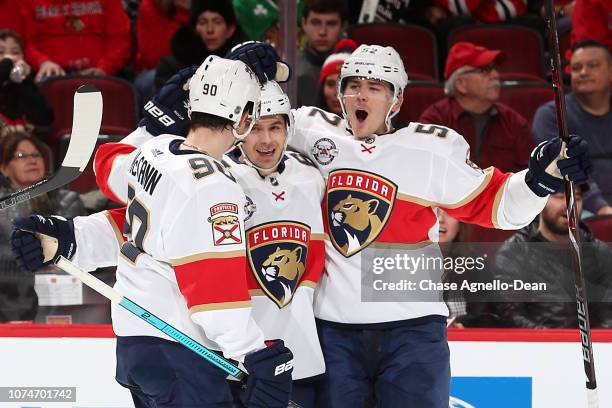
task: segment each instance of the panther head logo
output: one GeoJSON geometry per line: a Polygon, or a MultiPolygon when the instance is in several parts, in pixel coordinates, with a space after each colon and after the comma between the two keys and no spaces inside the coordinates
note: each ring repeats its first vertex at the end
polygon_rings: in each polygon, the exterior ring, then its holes
{"type": "Polygon", "coordinates": [[[274,252],[270,254],[262,264],[261,270],[262,274],[268,282],[276,281],[281,284],[284,294],[281,299],[283,305],[287,304],[291,298],[293,293],[292,288],[297,283],[304,272],[305,268],[304,263],[301,261],[302,257],[302,248],[298,246],[294,250],[282,249],[277,246],[274,252]]]}
{"type": "Polygon", "coordinates": [[[375,198],[367,200],[363,200],[349,195],[332,208],[331,217],[332,226],[342,228],[348,241],[339,248],[346,254],[351,254],[361,248],[363,243],[372,241],[379,233],[383,224],[376,212],[379,205],[379,200],[375,198]]]}

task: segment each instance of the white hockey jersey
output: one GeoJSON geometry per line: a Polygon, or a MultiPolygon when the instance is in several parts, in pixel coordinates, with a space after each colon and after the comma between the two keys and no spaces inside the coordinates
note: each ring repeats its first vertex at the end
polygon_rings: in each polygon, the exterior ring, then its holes
{"type": "MultiPolygon", "coordinates": [[[[263,178],[254,168],[237,162],[232,155],[223,160],[246,194],[246,225],[247,262],[246,279],[253,306],[252,313],[254,320],[262,330],[266,339],[282,338],[294,354],[293,379],[302,379],[321,374],[326,370],[317,335],[313,311],[313,294],[324,265],[324,243],[323,224],[320,205],[324,190],[324,182],[319,172],[309,159],[295,152],[288,152],[278,171],[263,178]]],[[[111,265],[117,260],[117,252],[123,241],[117,226],[124,224],[122,210],[112,210],[87,217],[77,217],[74,221],[77,243],[77,250],[73,261],[83,268],[90,270],[102,265],[111,265]],[[106,248],[101,252],[100,245],[91,243],[95,240],[106,248]]],[[[97,164],[99,180],[105,179],[102,173],[113,167],[114,158],[135,148],[125,144],[109,144],[99,153],[97,164]]],[[[103,190],[108,191],[108,184],[102,183],[103,190]]]]}
{"type": "MultiPolygon", "coordinates": [[[[323,205],[325,230],[328,235],[325,271],[315,295],[315,316],[326,321],[348,324],[369,324],[397,322],[429,315],[449,315],[444,302],[415,302],[406,294],[406,301],[380,302],[361,302],[363,249],[389,248],[401,251],[420,246],[437,249],[438,231],[436,208],[442,208],[452,216],[464,222],[505,229],[518,229],[528,224],[544,207],[547,199],[536,196],[524,182],[525,171],[514,174],[505,174],[494,168],[482,170],[469,160],[469,146],[462,136],[447,127],[414,123],[391,134],[374,135],[359,141],[346,131],[345,120],[312,107],[303,107],[295,111],[295,133],[289,144],[310,158],[317,166],[326,180],[327,188],[323,205]]],[[[371,273],[369,263],[363,273],[371,273]]]]}
{"type": "MultiPolygon", "coordinates": [[[[122,245],[118,259],[116,287],[118,291],[211,349],[220,350],[228,357],[240,360],[245,354],[265,347],[263,333],[251,317],[251,302],[245,274],[246,269],[244,215],[246,199],[242,190],[223,164],[202,153],[178,149],[185,138],[164,135],[147,142],[116,163],[109,182],[118,198],[128,204],[124,229],[128,241],[122,245]]],[[[112,310],[114,332],[119,336],[153,336],[167,338],[164,334],[114,304],[112,310]]],[[[111,229],[108,235],[116,239],[116,229],[111,229]]],[[[106,242],[111,240],[96,240],[93,236],[93,242],[106,242]]],[[[77,235],[83,230],[77,225],[77,235]]]]}

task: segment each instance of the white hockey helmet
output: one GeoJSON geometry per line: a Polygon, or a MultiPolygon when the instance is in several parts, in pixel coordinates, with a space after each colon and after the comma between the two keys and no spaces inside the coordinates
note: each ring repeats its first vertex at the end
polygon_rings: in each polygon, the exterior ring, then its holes
{"type": "MultiPolygon", "coordinates": [[[[386,81],[392,85],[393,89],[393,97],[391,107],[395,104],[407,85],[408,77],[402,59],[395,49],[389,46],[385,47],[378,45],[368,45],[362,44],[344,61],[341,71],[337,87],[338,97],[345,119],[347,116],[343,100],[342,99],[346,85],[346,80],[351,77],[360,77],[370,79],[386,81]]],[[[396,115],[398,111],[392,113],[390,108],[386,116],[385,121],[388,131],[391,130],[391,118],[396,115]]]]}
{"type": "Polygon", "coordinates": [[[260,85],[255,75],[248,66],[241,61],[224,59],[216,56],[208,56],[191,78],[189,86],[189,112],[202,112],[230,120],[233,124],[232,131],[235,138],[240,141],[248,135],[259,115],[260,85]],[[250,122],[247,131],[241,135],[236,132],[236,127],[240,121],[245,110],[248,110],[250,122]]]}
{"type": "Polygon", "coordinates": [[[244,149],[240,146],[246,165],[247,164],[259,170],[267,171],[277,166],[283,158],[290,137],[293,131],[293,116],[291,109],[289,97],[285,93],[277,82],[269,79],[262,87],[260,99],[260,119],[267,116],[282,115],[286,116],[287,132],[282,152],[277,163],[269,169],[262,168],[254,164],[249,158],[244,149]]]}

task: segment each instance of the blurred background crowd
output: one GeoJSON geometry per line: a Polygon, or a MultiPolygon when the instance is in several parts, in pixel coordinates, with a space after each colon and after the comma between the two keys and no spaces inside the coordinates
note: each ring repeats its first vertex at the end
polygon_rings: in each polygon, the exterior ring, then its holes
{"type": "MultiPolygon", "coordinates": [[[[297,0],[296,38],[282,38],[282,22],[282,4],[269,0],[0,0],[0,191],[4,195],[33,184],[54,172],[65,152],[72,122],[72,94],[84,81],[98,86],[106,100],[99,144],[120,139],[135,128],[147,100],[179,69],[200,63],[209,55],[225,55],[234,45],[247,40],[267,41],[282,51],[295,47],[293,77],[298,91],[290,94],[293,106],[312,105],[342,116],[335,89],[343,60],[360,44],[392,45],[401,55],[409,75],[402,108],[394,120],[397,128],[414,121],[451,127],[461,133],[471,146],[470,159],[481,167],[495,166],[510,173],[527,167],[529,154],[537,143],[557,136],[543,0],[297,0]]],[[[612,114],[610,108],[612,80],[612,0],[554,0],[561,51],[569,130],[587,139],[595,169],[591,182],[576,189],[581,217],[580,230],[585,244],[585,274],[593,292],[612,289],[611,251],[608,244],[612,239],[612,114]]],[[[530,226],[520,231],[498,231],[463,225],[440,211],[441,239],[445,255],[456,257],[470,254],[470,243],[497,242],[483,280],[523,276],[549,283],[570,294],[568,302],[482,302],[460,293],[450,293],[448,300],[454,327],[515,327],[548,328],[576,327],[571,264],[554,246],[568,242],[563,194],[552,196],[546,208],[530,226]]],[[[83,323],[110,323],[108,304],[75,280],[52,268],[33,275],[19,270],[8,245],[12,217],[34,213],[75,217],[114,207],[96,188],[91,166],[71,185],[0,213],[0,322],[83,323]]],[[[606,303],[592,306],[592,327],[612,327],[612,312],[606,303]]],[[[95,273],[110,284],[114,281],[113,269],[101,269],[95,273]]],[[[447,270],[450,280],[460,281],[466,277],[447,270]]]]}

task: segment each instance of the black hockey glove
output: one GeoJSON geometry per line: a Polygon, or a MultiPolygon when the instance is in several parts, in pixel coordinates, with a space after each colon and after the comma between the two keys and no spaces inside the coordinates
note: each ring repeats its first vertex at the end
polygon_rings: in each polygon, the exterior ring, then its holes
{"type": "Polygon", "coordinates": [[[280,59],[275,49],[267,43],[255,41],[247,41],[235,46],[226,54],[225,58],[236,60],[240,60],[250,67],[254,72],[258,78],[260,83],[265,83],[268,79],[272,79],[278,82],[285,82],[290,79],[291,72],[290,67],[280,59]]]}
{"type": "Polygon", "coordinates": [[[246,389],[242,397],[243,402],[247,408],[287,408],[290,398],[292,383],[293,355],[289,349],[284,346],[283,340],[275,340],[272,345],[246,356],[243,364],[249,373],[246,389]]]}
{"type": "Polygon", "coordinates": [[[588,153],[588,147],[587,142],[577,135],[570,135],[570,140],[567,145],[567,149],[564,156],[562,152],[564,145],[559,138],[546,141],[541,143],[533,150],[529,162],[529,169],[525,178],[527,184],[534,193],[542,197],[564,191],[564,184],[562,176],[573,182],[578,184],[587,182],[588,176],[592,169],[592,165],[588,153]]]}
{"type": "Polygon", "coordinates": [[[30,271],[35,271],[51,263],[61,255],[70,260],[76,251],[76,243],[74,229],[73,220],[58,216],[45,217],[40,215],[32,215],[28,217],[13,219],[14,229],[10,239],[12,249],[20,266],[30,271]],[[35,233],[41,233],[57,239],[58,245],[57,249],[50,260],[44,261],[44,255],[40,240],[35,235],[35,233]]]}
{"type": "Polygon", "coordinates": [[[182,136],[186,134],[188,123],[188,105],[189,97],[188,82],[198,68],[197,66],[192,66],[181,70],[170,78],[153,98],[144,105],[145,112],[144,117],[139,121],[139,126],[145,126],[147,130],[151,135],[156,136],[163,134],[170,134],[182,136]]]}

